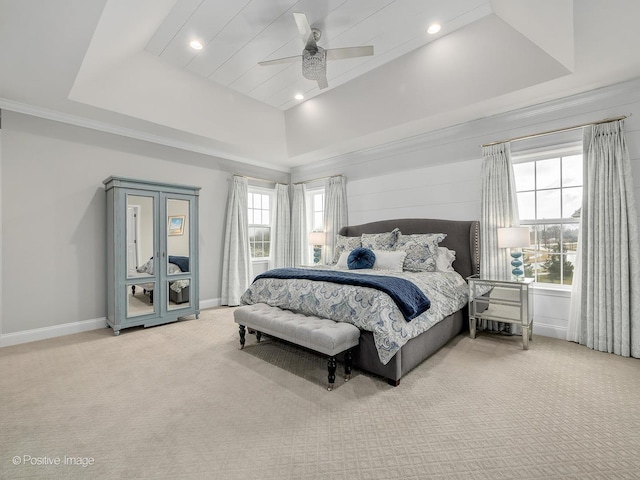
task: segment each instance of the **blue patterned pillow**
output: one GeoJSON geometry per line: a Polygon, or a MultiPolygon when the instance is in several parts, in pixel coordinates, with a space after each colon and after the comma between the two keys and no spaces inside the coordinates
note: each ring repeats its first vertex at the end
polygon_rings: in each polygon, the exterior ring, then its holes
{"type": "Polygon", "coordinates": [[[349,254],[347,264],[349,269],[368,269],[372,268],[375,262],[376,257],[373,251],[369,249],[360,247],[355,249],[349,254]]]}
{"type": "Polygon", "coordinates": [[[436,261],[438,253],[438,245],[446,236],[446,234],[427,234],[405,235],[400,234],[396,246],[396,250],[404,251],[407,253],[404,263],[404,270],[413,272],[426,271],[431,272],[436,271],[436,261]]]}
{"type": "Polygon", "coordinates": [[[399,229],[396,228],[391,232],[371,234],[362,234],[361,239],[362,247],[367,248],[372,250],[393,251],[399,234],[399,229]]]}
{"type": "Polygon", "coordinates": [[[334,255],[332,263],[333,265],[337,264],[341,254],[346,251],[346,252],[350,252],[355,249],[361,247],[361,237],[349,237],[338,234],[336,237],[336,242],[334,251],[334,255]]]}

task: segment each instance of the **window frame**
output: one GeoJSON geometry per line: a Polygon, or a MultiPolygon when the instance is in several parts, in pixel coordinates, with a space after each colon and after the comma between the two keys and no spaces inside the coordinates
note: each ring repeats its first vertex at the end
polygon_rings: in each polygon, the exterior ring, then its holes
{"type": "Polygon", "coordinates": [[[308,188],[305,193],[307,198],[306,197],[307,213],[306,211],[307,219],[307,224],[310,228],[310,231],[324,231],[324,213],[326,189],[324,186],[321,187],[308,188]],[[317,194],[322,194],[322,210],[316,210],[315,200],[314,199],[317,194]],[[316,225],[315,218],[315,214],[321,212],[322,212],[322,216],[321,225],[316,225]]]}
{"type": "MultiPolygon", "coordinates": [[[[250,246],[251,261],[270,261],[272,256],[272,245],[271,241],[273,228],[272,222],[274,210],[275,194],[275,190],[263,187],[259,187],[248,185],[248,195],[255,194],[263,195],[269,197],[269,224],[262,224],[248,223],[249,244],[250,246]],[[252,243],[251,238],[251,228],[268,228],[269,232],[269,256],[253,256],[254,247],[252,248],[255,243],[252,243]]],[[[247,214],[249,218],[249,209],[256,210],[255,208],[249,206],[249,200],[247,214]]],[[[261,208],[260,210],[266,210],[261,208]]]]}
{"type": "MultiPolygon", "coordinates": [[[[319,185],[314,187],[307,187],[305,192],[306,214],[307,224],[308,230],[307,234],[314,231],[325,231],[324,220],[324,211],[326,203],[326,187],[323,185],[319,185]],[[315,209],[315,196],[320,193],[322,194],[322,210],[315,209]],[[315,221],[315,215],[320,212],[322,213],[319,226],[315,221]]],[[[314,252],[314,246],[308,244],[306,255],[306,260],[309,264],[313,264],[314,252]]],[[[319,256],[321,263],[322,261],[322,252],[325,248],[321,248],[319,256]]]]}
{"type": "MultiPolygon", "coordinates": [[[[535,240],[534,247],[524,248],[522,252],[533,254],[535,259],[539,252],[538,247],[543,241],[538,237],[539,233],[538,227],[545,225],[560,225],[560,237],[556,244],[561,246],[560,252],[553,252],[549,254],[560,256],[560,278],[558,283],[541,281],[537,269],[533,269],[533,278],[536,286],[548,288],[570,289],[573,282],[573,276],[570,283],[565,283],[564,272],[564,266],[567,256],[571,254],[562,250],[565,243],[565,225],[580,225],[580,217],[560,217],[539,219],[537,209],[537,196],[538,192],[554,190],[560,190],[560,210],[562,215],[564,206],[563,190],[577,187],[584,188],[583,181],[579,185],[571,185],[564,187],[563,182],[563,163],[561,158],[584,154],[581,141],[564,144],[527,150],[512,154],[512,165],[516,165],[558,158],[560,162],[559,172],[560,186],[540,188],[534,183],[534,189],[518,190],[516,185],[516,195],[525,191],[534,191],[534,206],[536,218],[532,219],[520,218],[520,226],[529,226],[535,240]]],[[[536,176],[533,181],[536,182],[536,176]]]]}

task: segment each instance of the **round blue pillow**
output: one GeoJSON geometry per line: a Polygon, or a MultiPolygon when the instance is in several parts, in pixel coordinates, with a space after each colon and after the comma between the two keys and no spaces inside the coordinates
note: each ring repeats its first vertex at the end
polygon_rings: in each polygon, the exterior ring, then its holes
{"type": "Polygon", "coordinates": [[[375,255],[373,251],[366,248],[360,247],[355,249],[350,253],[348,257],[347,264],[349,269],[369,269],[373,267],[375,260],[375,255]]]}

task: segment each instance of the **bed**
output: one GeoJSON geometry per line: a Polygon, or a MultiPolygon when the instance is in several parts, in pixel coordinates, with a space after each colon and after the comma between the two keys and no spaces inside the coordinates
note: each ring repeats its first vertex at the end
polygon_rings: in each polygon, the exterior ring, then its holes
{"type": "Polygon", "coordinates": [[[427,282],[428,277],[437,282],[431,288],[429,296],[433,296],[431,308],[410,321],[399,317],[401,311],[385,293],[370,294],[369,289],[342,285],[328,285],[323,282],[258,278],[242,296],[242,304],[265,303],[280,308],[311,315],[323,316],[338,321],[353,323],[361,329],[360,344],[353,351],[353,363],[356,368],[384,377],[391,385],[398,385],[402,377],[460,333],[467,322],[466,294],[468,290],[464,278],[479,272],[479,224],[475,221],[455,221],[436,219],[399,219],[381,221],[346,227],[339,232],[342,237],[351,237],[355,243],[364,233],[367,238],[400,230],[405,239],[410,235],[443,233],[447,236],[438,244],[456,252],[455,259],[452,265],[454,272],[411,272],[399,274],[376,271],[361,271],[367,273],[406,277],[413,282],[427,282]],[[448,284],[454,289],[450,299],[442,293],[448,284]],[[357,302],[369,309],[353,308],[357,302]],[[330,308],[324,307],[328,300],[333,303],[330,308]],[[436,318],[439,311],[445,318],[436,318]]]}
{"type": "MultiPolygon", "coordinates": [[[[177,280],[169,283],[169,301],[176,304],[181,304],[189,301],[189,280],[177,280]]],[[[168,257],[167,272],[170,275],[189,271],[189,257],[181,256],[170,256],[168,257]]],[[[153,256],[145,264],[137,268],[137,273],[141,274],[150,275],[154,275],[153,264],[153,256]]],[[[154,282],[137,284],[137,286],[142,289],[144,293],[149,295],[149,301],[153,305],[153,298],[154,282]]],[[[132,292],[135,296],[136,287],[135,284],[132,288],[132,292]]]]}

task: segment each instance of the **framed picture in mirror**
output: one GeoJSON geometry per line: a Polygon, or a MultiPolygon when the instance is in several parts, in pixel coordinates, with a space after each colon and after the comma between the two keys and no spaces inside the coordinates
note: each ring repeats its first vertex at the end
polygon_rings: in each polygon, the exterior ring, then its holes
{"type": "Polygon", "coordinates": [[[180,215],[176,216],[168,216],[168,235],[172,236],[175,235],[183,235],[184,231],[185,215],[180,215]]]}

